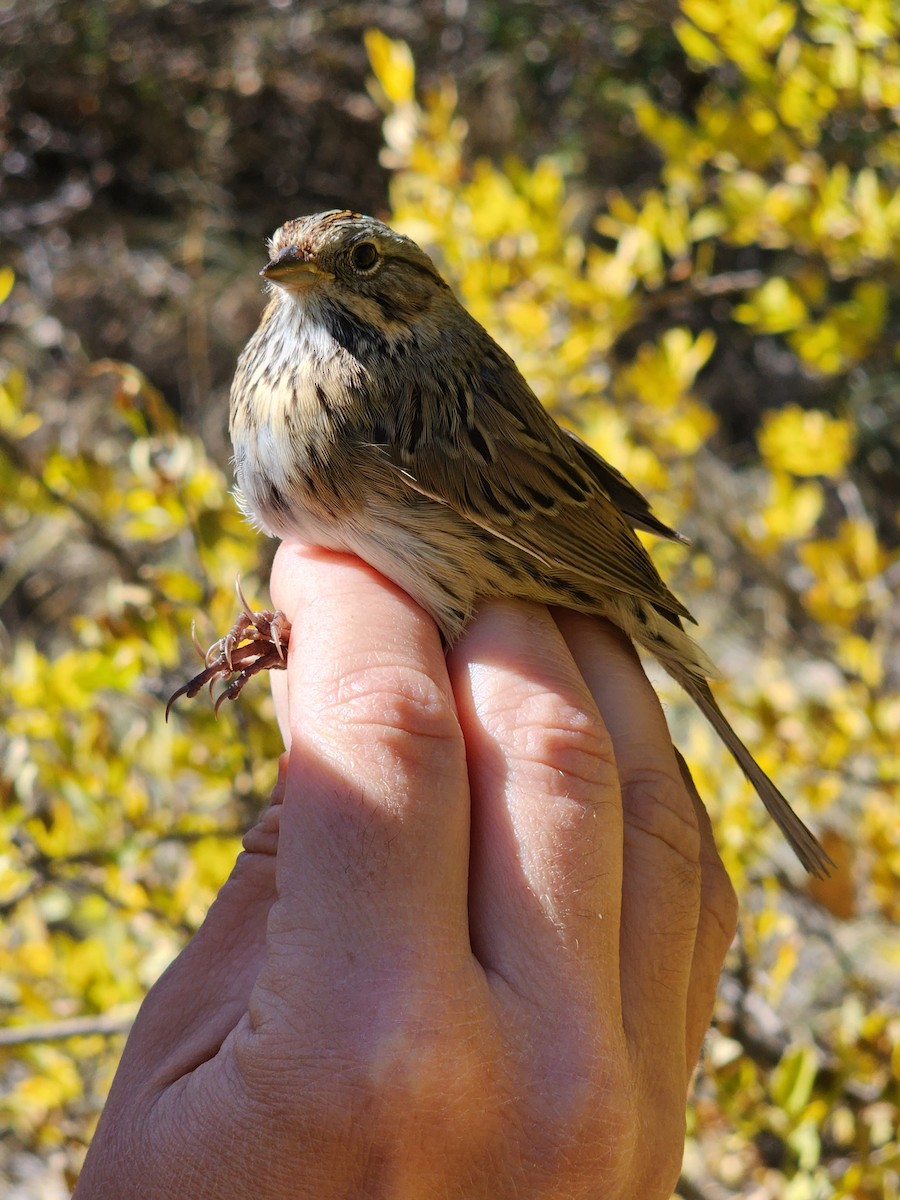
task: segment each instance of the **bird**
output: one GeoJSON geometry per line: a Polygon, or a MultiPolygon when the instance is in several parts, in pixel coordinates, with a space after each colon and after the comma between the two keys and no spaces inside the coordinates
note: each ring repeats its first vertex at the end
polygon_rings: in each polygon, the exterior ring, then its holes
{"type": "MultiPolygon", "coordinates": [[[[414,241],[374,218],[345,209],[287,220],[268,242],[269,260],[261,271],[271,295],[258,327],[239,357],[229,400],[237,500],[250,521],[267,534],[355,554],[410,595],[436,622],[448,648],[461,636],[481,600],[509,596],[607,618],[659,662],[695,702],[737,762],[808,872],[825,877],[834,863],[734,731],[708,686],[716,668],[684,626],[692,615],[666,585],[635,530],[686,541],[654,514],[648,501],[616,468],[549,415],[510,357],[459,301],[429,256],[414,241]]],[[[282,613],[252,612],[241,596],[243,609],[233,630],[206,652],[206,669],[175,693],[168,704],[220,678],[231,680],[218,700],[235,698],[252,674],[283,666],[291,629],[282,613]]]]}

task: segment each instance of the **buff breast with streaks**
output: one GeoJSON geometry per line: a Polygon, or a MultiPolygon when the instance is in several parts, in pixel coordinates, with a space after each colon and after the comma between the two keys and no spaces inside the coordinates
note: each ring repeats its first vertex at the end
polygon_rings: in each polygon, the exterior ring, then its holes
{"type": "MultiPolygon", "coordinates": [[[[259,327],[240,357],[232,389],[230,426],[239,496],[245,513],[267,533],[353,552],[409,593],[436,621],[449,644],[460,636],[480,599],[501,596],[557,605],[609,619],[658,660],[696,702],[746,774],[805,867],[816,876],[826,874],[831,860],[739,739],[710,692],[711,662],[682,626],[691,616],[661,578],[634,530],[680,538],[654,515],[647,501],[617,470],[549,416],[510,358],[458,301],[429,258],[413,241],[373,218],[345,210],[290,220],[275,233],[263,272],[272,293],[259,327]]],[[[210,651],[207,669],[181,691],[192,695],[209,680],[238,673],[225,692],[232,698],[255,671],[280,664],[289,629],[272,614],[245,614],[235,631],[210,651]]]]}

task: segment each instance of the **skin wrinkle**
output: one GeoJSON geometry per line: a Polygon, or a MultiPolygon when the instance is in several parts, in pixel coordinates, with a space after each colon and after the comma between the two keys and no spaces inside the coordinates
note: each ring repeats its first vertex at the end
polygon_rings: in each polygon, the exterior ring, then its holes
{"type": "Polygon", "coordinates": [[[376,666],[363,663],[343,670],[332,680],[315,687],[315,716],[322,719],[323,727],[343,726],[355,733],[369,728],[401,730],[418,738],[452,743],[459,740],[459,727],[445,691],[437,687],[426,672],[416,670],[405,664],[380,663],[376,666]]]}
{"type": "Polygon", "coordinates": [[[645,764],[638,770],[633,770],[623,782],[624,794],[624,809],[626,826],[637,833],[647,834],[664,842],[691,867],[696,867],[699,857],[701,841],[696,813],[692,805],[685,804],[685,790],[664,770],[645,764]]]}
{"type": "MultiPolygon", "coordinates": [[[[363,807],[379,815],[378,834],[383,834],[388,813],[403,815],[410,788],[420,776],[451,759],[464,763],[464,744],[456,717],[440,693],[435,693],[423,704],[402,685],[393,693],[387,685],[382,692],[376,677],[367,691],[351,687],[352,696],[345,695],[322,704],[318,697],[307,713],[303,738],[315,755],[338,771],[352,762],[355,774],[366,780],[363,790],[335,780],[334,789],[340,797],[356,792],[350,808],[363,807]]],[[[298,742],[296,753],[306,753],[298,742]]],[[[364,671],[357,678],[365,681],[364,671]]]]}
{"type": "MultiPolygon", "coordinates": [[[[284,1061],[273,1063],[260,1059],[258,1068],[259,1084],[254,1086],[250,1081],[257,1072],[252,1059],[258,1052],[259,1042],[245,1054],[238,1080],[238,1094],[243,1096],[250,1110],[262,1108],[268,1124],[278,1127],[289,1124],[298,1160],[313,1160],[325,1141],[345,1149],[333,1157],[355,1178],[359,1178],[359,1168],[354,1171],[353,1160],[358,1158],[359,1139],[353,1135],[371,1105],[367,1082],[360,1072],[358,1059],[330,1055],[326,1071],[314,1057],[302,1064],[293,1064],[298,1068],[286,1074],[284,1061]],[[298,1089],[308,1090],[311,1083],[316,1087],[315,1123],[299,1124],[292,1120],[294,1100],[298,1089]],[[273,1077],[284,1086],[273,1090],[273,1077]]],[[[322,1178],[322,1189],[333,1187],[337,1180],[329,1174],[322,1178]]],[[[296,1173],[292,1172],[287,1182],[292,1195],[296,1186],[296,1173]]],[[[239,1129],[250,1121],[240,1120],[239,1129]]],[[[303,1184],[313,1186],[307,1177],[303,1184]]],[[[256,1194],[254,1188],[245,1195],[256,1194]]]]}
{"type": "MultiPolygon", "coordinates": [[[[591,803],[593,795],[613,778],[615,763],[611,739],[595,712],[590,696],[574,695],[571,701],[563,699],[570,688],[563,679],[554,687],[542,682],[535,687],[529,685],[528,695],[524,698],[515,693],[512,701],[505,681],[499,680],[490,692],[480,688],[477,673],[472,682],[486,732],[496,740],[511,743],[514,755],[523,766],[544,767],[549,784],[541,790],[554,795],[560,792],[559,784],[553,777],[558,776],[583,786],[578,789],[585,803],[591,803]]],[[[545,674],[547,666],[542,662],[539,669],[545,674]]]]}
{"type": "MultiPolygon", "coordinates": [[[[658,988],[666,988],[669,980],[683,988],[683,971],[680,965],[684,942],[694,943],[699,919],[699,882],[701,874],[699,865],[687,862],[679,856],[667,867],[671,881],[667,899],[668,908],[664,915],[660,914],[647,926],[646,935],[653,938],[657,951],[655,970],[656,981],[658,988]]],[[[646,847],[640,843],[635,844],[634,835],[626,824],[625,842],[626,852],[633,850],[635,861],[633,887],[652,887],[654,880],[647,878],[642,881],[643,861],[652,862],[646,853],[646,847]]]]}
{"type": "Polygon", "coordinates": [[[715,927],[716,941],[725,951],[730,945],[734,936],[734,930],[737,924],[739,907],[734,889],[727,877],[719,871],[704,873],[701,901],[704,912],[708,914],[715,927]]]}

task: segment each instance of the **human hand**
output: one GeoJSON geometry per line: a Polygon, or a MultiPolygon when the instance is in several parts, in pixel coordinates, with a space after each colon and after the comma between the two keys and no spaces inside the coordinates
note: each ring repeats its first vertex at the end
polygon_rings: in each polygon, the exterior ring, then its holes
{"type": "Polygon", "coordinates": [[[273,597],[293,623],[288,671],[275,677],[279,716],[289,742],[272,805],[245,839],[245,849],[198,934],[148,995],[128,1043],[76,1193],[78,1200],[151,1198],[457,1197],[663,1200],[670,1195],[682,1160],[685,1096],[711,1014],[719,971],[736,922],[736,903],[696,793],[679,768],[658,702],[624,636],[598,620],[514,602],[488,604],[446,661],[434,625],[407,596],[355,559],[283,545],[273,571],[273,597]]]}

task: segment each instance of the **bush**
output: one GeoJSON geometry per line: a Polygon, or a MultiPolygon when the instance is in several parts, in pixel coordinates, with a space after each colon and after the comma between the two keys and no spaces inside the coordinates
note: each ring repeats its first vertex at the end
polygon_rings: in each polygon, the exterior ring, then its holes
{"type": "MultiPolygon", "coordinates": [[[[895,796],[900,767],[896,588],[898,281],[900,254],[900,17],[879,2],[683,0],[674,26],[686,82],[674,104],[638,71],[602,76],[604,112],[619,112],[621,138],[643,138],[655,152],[655,171],[596,201],[573,147],[529,161],[470,156],[455,88],[448,81],[417,96],[411,50],[377,30],[367,34],[372,96],[382,108],[392,221],[431,251],[468,306],[515,358],[544,402],[648,493],[661,517],[691,535],[692,547],[648,542],[662,570],[700,618],[703,641],[723,667],[722,699],[753,751],[824,837],[842,872],[830,882],[807,886],[732,763],[677,693],[661,681],[673,726],[709,805],[724,858],[743,900],[742,922],[691,1107],[682,1196],[881,1197],[899,1186],[898,987],[890,931],[900,916],[900,835],[895,796]]],[[[167,726],[162,699],[185,677],[191,620],[206,643],[232,623],[236,574],[253,601],[264,592],[254,537],[236,513],[225,475],[153,382],[128,362],[81,358],[78,371],[62,371],[52,347],[73,347],[58,317],[5,269],[0,280],[9,328],[32,331],[29,355],[10,344],[0,392],[0,481],[5,639],[0,766],[5,844],[0,860],[6,1056],[2,1105],[12,1152],[36,1153],[73,1178],[139,996],[196,928],[234,860],[240,836],[272,786],[279,741],[266,688],[252,685],[216,722],[206,702],[182,703],[167,726]]]]}

